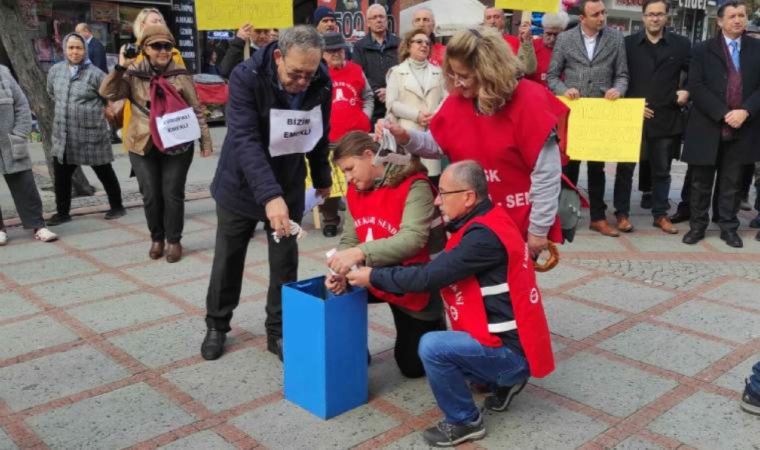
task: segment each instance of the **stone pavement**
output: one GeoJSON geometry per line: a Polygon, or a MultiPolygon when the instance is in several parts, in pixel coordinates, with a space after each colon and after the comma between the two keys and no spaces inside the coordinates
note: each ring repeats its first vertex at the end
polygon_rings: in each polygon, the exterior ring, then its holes
{"type": "MultiPolygon", "coordinates": [[[[29,448],[75,449],[148,448],[199,449],[300,448],[425,448],[419,432],[441,417],[425,380],[405,380],[393,361],[394,326],[387,305],[370,306],[370,403],[326,422],[283,400],[281,363],[265,349],[264,314],[267,266],[264,232],[258,231],[249,251],[242,302],[235,315],[227,353],[220,361],[206,362],[197,354],[204,334],[204,300],[213,253],[215,218],[213,202],[207,198],[187,202],[186,257],[176,265],[147,259],[149,238],[140,209],[132,208],[123,219],[107,222],[99,215],[83,215],[55,229],[62,239],[54,244],[35,243],[21,227],[9,228],[11,242],[0,250],[0,422],[0,449],[29,448]]],[[[652,228],[646,212],[634,207],[635,233],[615,239],[589,233],[584,222],[575,242],[562,248],[563,260],[555,271],[540,276],[558,364],[557,371],[545,379],[532,381],[507,412],[486,414],[488,437],[462,448],[614,449],[760,449],[760,419],[739,411],[738,402],[744,379],[760,352],[760,245],[745,227],[750,215],[743,215],[745,249],[735,250],[724,245],[713,230],[702,244],[687,247],[679,242],[682,234],[670,237],[652,228]]],[[[307,222],[308,235],[301,243],[301,279],[323,274],[323,253],[336,245],[336,239],[326,239],[307,222]]]]}

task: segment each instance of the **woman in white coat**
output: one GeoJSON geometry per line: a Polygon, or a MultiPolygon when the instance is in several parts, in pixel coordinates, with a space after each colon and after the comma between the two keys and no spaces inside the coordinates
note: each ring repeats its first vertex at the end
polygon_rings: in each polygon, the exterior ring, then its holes
{"type": "MultiPolygon", "coordinates": [[[[388,74],[386,97],[387,118],[397,121],[401,126],[408,130],[426,130],[434,113],[446,95],[442,69],[428,61],[431,43],[429,37],[422,28],[417,28],[406,33],[399,47],[399,59],[401,63],[390,70],[388,74]]],[[[428,171],[428,175],[436,185],[441,172],[441,160],[421,159],[428,171]]]]}

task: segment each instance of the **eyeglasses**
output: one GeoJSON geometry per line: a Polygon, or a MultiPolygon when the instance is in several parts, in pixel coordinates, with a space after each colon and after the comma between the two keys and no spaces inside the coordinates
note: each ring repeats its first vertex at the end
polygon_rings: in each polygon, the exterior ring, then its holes
{"type": "Polygon", "coordinates": [[[150,48],[156,51],[164,51],[171,52],[174,47],[175,46],[171,43],[166,42],[162,43],[161,42],[158,42],[149,44],[150,48]]]}
{"type": "Polygon", "coordinates": [[[302,80],[310,83],[317,78],[317,71],[309,73],[309,72],[290,71],[287,66],[285,62],[285,58],[283,56],[283,64],[285,69],[285,73],[288,79],[295,81],[300,81],[302,80]]]}
{"type": "Polygon", "coordinates": [[[410,41],[410,43],[415,44],[428,46],[430,45],[430,41],[425,39],[414,39],[410,41]]]}
{"type": "Polygon", "coordinates": [[[644,17],[651,18],[663,18],[667,16],[667,14],[665,13],[648,13],[644,14],[644,17]]]}
{"type": "Polygon", "coordinates": [[[462,76],[455,73],[447,73],[447,77],[451,80],[455,87],[456,86],[467,87],[471,85],[474,79],[473,75],[462,76]]]}
{"type": "Polygon", "coordinates": [[[470,189],[464,189],[449,191],[444,191],[439,189],[438,194],[438,195],[442,197],[446,195],[459,193],[468,192],[472,190],[470,189]]]}

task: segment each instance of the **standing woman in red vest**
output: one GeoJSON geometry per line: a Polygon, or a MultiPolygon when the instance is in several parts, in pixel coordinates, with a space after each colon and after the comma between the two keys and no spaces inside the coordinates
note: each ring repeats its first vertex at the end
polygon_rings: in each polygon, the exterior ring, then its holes
{"type": "Polygon", "coordinates": [[[521,64],[498,33],[489,29],[470,29],[458,33],[449,41],[443,68],[449,88],[449,95],[431,121],[429,132],[407,131],[397,124],[385,122],[380,126],[387,127],[407,152],[428,158],[448,157],[451,162],[473,159],[484,168],[492,201],[505,208],[523,234],[534,257],[547,248],[549,240],[562,243],[561,230],[557,216],[558,200],[561,187],[561,157],[555,130],[569,110],[544,87],[535,82],[520,78],[521,64]]]}
{"type": "MultiPolygon", "coordinates": [[[[361,66],[347,59],[347,53],[348,47],[341,33],[328,32],[323,35],[325,43],[323,58],[328,68],[333,87],[330,120],[329,142],[332,148],[347,132],[356,131],[368,132],[370,128],[370,121],[374,108],[374,95],[361,66]]],[[[324,237],[336,237],[340,221],[339,210],[340,197],[329,197],[319,209],[323,216],[323,225],[322,229],[324,237]]]]}
{"type": "MultiPolygon", "coordinates": [[[[408,165],[396,165],[384,162],[377,156],[378,147],[370,134],[355,131],[347,134],[334,149],[333,160],[345,174],[348,184],[346,220],[337,253],[328,260],[328,267],[338,275],[329,276],[325,286],[338,295],[346,289],[345,275],[354,267],[362,265],[374,267],[402,265],[406,266],[424,264],[430,261],[430,255],[441,251],[446,243],[440,215],[436,207],[434,190],[418,158],[413,157],[408,165]]],[[[398,295],[370,288],[370,302],[387,302],[391,308],[397,333],[394,355],[399,368],[404,376],[412,378],[424,376],[425,371],[417,351],[420,340],[426,332],[446,329],[441,300],[437,292],[433,296],[428,292],[398,295]]]]}

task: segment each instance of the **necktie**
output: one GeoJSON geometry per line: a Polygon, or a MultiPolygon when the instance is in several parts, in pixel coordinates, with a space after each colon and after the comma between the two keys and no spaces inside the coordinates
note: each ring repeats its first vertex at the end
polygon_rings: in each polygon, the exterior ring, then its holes
{"type": "Polygon", "coordinates": [[[738,42],[736,41],[732,41],[730,42],[731,52],[731,56],[733,64],[736,70],[739,71],[740,69],[739,53],[738,46],[738,42]]]}

